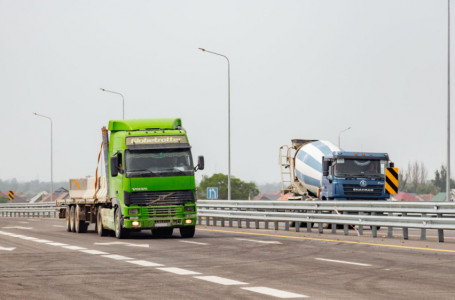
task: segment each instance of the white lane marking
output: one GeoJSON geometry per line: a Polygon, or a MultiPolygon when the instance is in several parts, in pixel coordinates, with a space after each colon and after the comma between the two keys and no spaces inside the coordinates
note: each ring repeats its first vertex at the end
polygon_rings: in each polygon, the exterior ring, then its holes
{"type": "Polygon", "coordinates": [[[77,246],[73,246],[69,245],[70,246],[61,246],[64,248],[72,250],[85,250],[86,248],[81,247],[77,246]]]}
{"type": "Polygon", "coordinates": [[[19,235],[7,232],[0,231],[0,234],[9,236],[14,237],[19,237],[22,235],[19,235]]]}
{"type": "Polygon", "coordinates": [[[321,258],[314,258],[317,260],[331,262],[347,264],[363,266],[373,266],[370,264],[366,264],[353,262],[338,260],[327,259],[321,258]]]}
{"type": "Polygon", "coordinates": [[[27,221],[37,222],[41,220],[31,219],[27,219],[27,221]]]}
{"type": "Polygon", "coordinates": [[[9,247],[11,248],[3,247],[0,246],[0,250],[7,251],[11,251],[17,248],[14,247],[9,247]]]}
{"type": "Polygon", "coordinates": [[[303,295],[275,289],[264,287],[243,287],[242,289],[258,293],[275,297],[280,298],[306,298],[310,296],[303,295]]]}
{"type": "Polygon", "coordinates": [[[148,244],[135,244],[123,242],[109,242],[107,243],[94,243],[94,245],[122,245],[130,247],[144,247],[148,248],[151,246],[148,244]]]}
{"type": "Polygon", "coordinates": [[[34,228],[30,227],[16,226],[9,226],[7,227],[3,227],[1,228],[8,229],[19,229],[30,230],[34,228]]]}
{"type": "Polygon", "coordinates": [[[157,268],[160,270],[164,271],[169,272],[180,275],[197,275],[202,273],[192,271],[179,268],[173,267],[169,267],[167,268],[157,268]]]}
{"type": "Polygon", "coordinates": [[[34,239],[36,240],[32,240],[32,241],[40,243],[51,243],[52,241],[41,239],[34,239]]]}
{"type": "Polygon", "coordinates": [[[58,227],[62,228],[66,226],[60,225],[51,225],[54,227],[58,227]]]}
{"type": "Polygon", "coordinates": [[[88,250],[82,249],[84,250],[79,250],[79,251],[90,254],[99,255],[108,255],[109,253],[101,251],[95,250],[88,250]]]}
{"type": "Polygon", "coordinates": [[[236,240],[247,241],[259,243],[268,244],[282,244],[281,242],[277,241],[270,241],[258,240],[250,239],[240,238],[236,238],[236,240]]]}
{"type": "Polygon", "coordinates": [[[55,242],[46,243],[49,245],[56,246],[68,246],[68,244],[61,243],[55,242]]]}
{"type": "Polygon", "coordinates": [[[29,224],[29,222],[22,221],[18,223],[25,224],[29,224]]]}
{"type": "Polygon", "coordinates": [[[147,261],[141,260],[131,260],[133,261],[128,261],[126,262],[142,266],[149,267],[153,267],[164,266],[161,264],[155,263],[147,261]]]}
{"type": "Polygon", "coordinates": [[[101,255],[104,257],[113,259],[118,260],[132,260],[133,258],[123,256],[119,255],[101,255]]]}
{"type": "Polygon", "coordinates": [[[201,245],[209,245],[206,243],[199,242],[187,241],[180,241],[178,242],[187,243],[201,245]]]}
{"type": "Polygon", "coordinates": [[[224,285],[244,285],[249,283],[247,283],[238,281],[220,277],[216,276],[197,276],[193,277],[195,278],[207,281],[224,285]]]}
{"type": "Polygon", "coordinates": [[[37,238],[25,236],[18,236],[18,238],[26,240],[37,240],[37,238]]]}

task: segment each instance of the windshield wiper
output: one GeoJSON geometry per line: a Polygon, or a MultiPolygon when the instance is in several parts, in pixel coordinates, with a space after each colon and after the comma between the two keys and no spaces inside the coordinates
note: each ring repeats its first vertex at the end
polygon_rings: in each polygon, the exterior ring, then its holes
{"type": "Polygon", "coordinates": [[[165,169],[161,171],[166,171],[179,172],[181,174],[185,174],[185,171],[181,170],[177,168],[167,168],[169,169],[165,169]]]}

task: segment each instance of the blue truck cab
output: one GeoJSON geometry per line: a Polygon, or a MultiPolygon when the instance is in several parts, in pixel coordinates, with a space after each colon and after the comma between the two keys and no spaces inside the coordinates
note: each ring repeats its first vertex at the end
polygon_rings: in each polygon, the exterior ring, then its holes
{"type": "Polygon", "coordinates": [[[386,200],[390,197],[385,188],[385,172],[386,168],[393,167],[393,162],[389,161],[389,157],[387,153],[352,152],[334,151],[331,156],[324,156],[322,160],[322,165],[323,171],[319,196],[320,200],[386,200]]]}

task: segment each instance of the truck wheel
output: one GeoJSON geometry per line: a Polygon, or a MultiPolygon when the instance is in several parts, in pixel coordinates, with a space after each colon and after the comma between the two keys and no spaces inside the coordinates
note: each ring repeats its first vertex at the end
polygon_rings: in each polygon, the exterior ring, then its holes
{"type": "Polygon", "coordinates": [[[96,229],[99,236],[106,236],[108,233],[107,229],[104,229],[103,226],[102,222],[101,207],[98,207],[97,214],[97,216],[96,229]]]}
{"type": "Polygon", "coordinates": [[[123,227],[123,222],[120,208],[117,208],[115,211],[115,237],[118,239],[122,239],[127,237],[128,235],[128,230],[124,228],[123,227]]]}
{"type": "Polygon", "coordinates": [[[181,227],[180,230],[180,234],[182,238],[192,238],[194,236],[195,232],[195,226],[188,226],[186,227],[181,227]]]}
{"type": "Polygon", "coordinates": [[[80,233],[85,233],[87,229],[86,225],[84,220],[80,220],[81,211],[82,207],[81,205],[76,205],[75,208],[75,232],[80,233]]]}
{"type": "Polygon", "coordinates": [[[70,218],[70,206],[67,206],[65,211],[66,225],[66,230],[69,232],[71,232],[71,227],[70,223],[71,225],[70,218]]]}
{"type": "Polygon", "coordinates": [[[166,228],[156,228],[152,229],[152,235],[159,238],[169,238],[172,236],[173,232],[173,228],[169,228],[170,227],[166,228]]]}
{"type": "Polygon", "coordinates": [[[69,219],[71,232],[75,232],[75,206],[73,205],[72,204],[70,208],[69,219]]]}

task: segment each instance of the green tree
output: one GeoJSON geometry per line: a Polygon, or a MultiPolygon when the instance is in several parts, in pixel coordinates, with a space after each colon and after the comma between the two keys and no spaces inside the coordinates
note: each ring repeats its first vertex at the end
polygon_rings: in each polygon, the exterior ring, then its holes
{"type": "MultiPolygon", "coordinates": [[[[218,187],[218,199],[228,199],[228,176],[224,174],[218,173],[210,177],[204,176],[198,187],[198,199],[207,199],[206,191],[208,187],[218,187]]],[[[231,200],[243,200],[251,198],[259,194],[259,190],[254,182],[244,182],[237,178],[231,176],[231,200]]]]}
{"type": "Polygon", "coordinates": [[[10,202],[8,197],[1,195],[0,196],[0,203],[6,203],[10,202]]]}
{"type": "MultiPolygon", "coordinates": [[[[447,171],[447,170],[444,165],[442,165],[440,170],[436,170],[435,173],[435,178],[436,179],[432,180],[433,185],[437,186],[440,190],[441,192],[445,192],[446,191],[447,171]]],[[[451,188],[455,188],[455,181],[452,179],[450,179],[450,184],[451,188]]]]}

